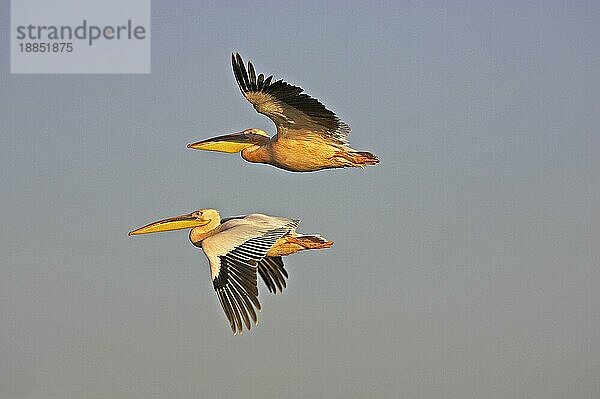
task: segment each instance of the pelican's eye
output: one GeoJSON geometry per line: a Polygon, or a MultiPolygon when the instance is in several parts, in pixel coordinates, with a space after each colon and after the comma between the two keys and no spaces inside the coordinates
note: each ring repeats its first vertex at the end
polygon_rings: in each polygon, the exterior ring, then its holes
{"type": "Polygon", "coordinates": [[[197,219],[198,219],[202,216],[202,212],[200,211],[196,211],[192,213],[191,216],[197,219]]]}

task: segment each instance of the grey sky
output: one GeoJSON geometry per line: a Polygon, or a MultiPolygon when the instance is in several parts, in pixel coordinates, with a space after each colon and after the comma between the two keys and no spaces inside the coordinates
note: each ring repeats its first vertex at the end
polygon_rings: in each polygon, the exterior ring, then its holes
{"type": "Polygon", "coordinates": [[[282,398],[508,398],[594,398],[600,396],[600,278],[598,240],[600,233],[600,79],[600,6],[598,2],[340,2],[212,4],[152,0],[152,75],[9,75],[8,0],[0,3],[0,180],[2,184],[2,224],[0,240],[0,398],[282,398]],[[336,242],[332,249],[299,254],[287,259],[290,281],[284,295],[270,296],[262,285],[260,326],[234,338],[211,286],[207,261],[182,232],[129,238],[126,232],[150,221],[206,207],[218,208],[225,215],[259,212],[302,219],[301,232],[319,233],[336,242]],[[293,174],[266,166],[245,164],[239,156],[186,150],[188,142],[253,126],[273,133],[273,125],[243,100],[233,78],[229,58],[233,50],[254,61],[257,70],[300,85],[352,126],[351,145],[380,155],[381,165],[365,169],[293,174]]]}

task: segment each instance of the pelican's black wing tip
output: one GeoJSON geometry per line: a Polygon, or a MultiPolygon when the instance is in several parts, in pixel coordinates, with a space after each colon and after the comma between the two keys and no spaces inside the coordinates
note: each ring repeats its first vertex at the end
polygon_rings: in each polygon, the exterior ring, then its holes
{"type": "Polygon", "coordinates": [[[237,52],[232,52],[231,55],[232,66],[235,68],[236,68],[238,63],[238,59],[240,59],[241,58],[239,53],[237,52]]]}
{"type": "Polygon", "coordinates": [[[247,81],[248,81],[247,75],[240,54],[237,52],[232,53],[232,67],[235,79],[242,93],[246,93],[249,89],[247,81]]]}

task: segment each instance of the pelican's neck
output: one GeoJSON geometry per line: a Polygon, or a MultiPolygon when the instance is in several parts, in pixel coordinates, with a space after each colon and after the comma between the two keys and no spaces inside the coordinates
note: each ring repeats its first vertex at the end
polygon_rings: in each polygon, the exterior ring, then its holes
{"type": "Polygon", "coordinates": [[[242,150],[241,153],[242,158],[249,162],[254,163],[269,163],[270,159],[271,159],[269,151],[266,145],[261,146],[257,145],[253,145],[242,150]]]}
{"type": "Polygon", "coordinates": [[[212,222],[205,226],[197,227],[194,228],[190,231],[189,238],[193,245],[200,247],[203,240],[217,233],[220,225],[220,221],[216,221],[216,223],[212,222]]]}

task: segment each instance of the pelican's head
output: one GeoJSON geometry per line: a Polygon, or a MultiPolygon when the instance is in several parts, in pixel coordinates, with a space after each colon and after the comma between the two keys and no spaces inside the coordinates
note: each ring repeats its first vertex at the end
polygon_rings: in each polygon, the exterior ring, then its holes
{"type": "Polygon", "coordinates": [[[238,133],[231,134],[220,136],[189,144],[186,147],[199,150],[216,151],[230,153],[236,153],[253,146],[259,147],[265,144],[269,141],[269,135],[265,132],[256,128],[250,128],[238,133]]]}
{"type": "Polygon", "coordinates": [[[169,218],[154,222],[139,228],[128,233],[128,235],[135,235],[166,231],[177,230],[191,228],[190,235],[190,239],[192,243],[197,244],[210,234],[220,223],[220,216],[218,211],[213,209],[202,209],[183,215],[169,218]]]}

